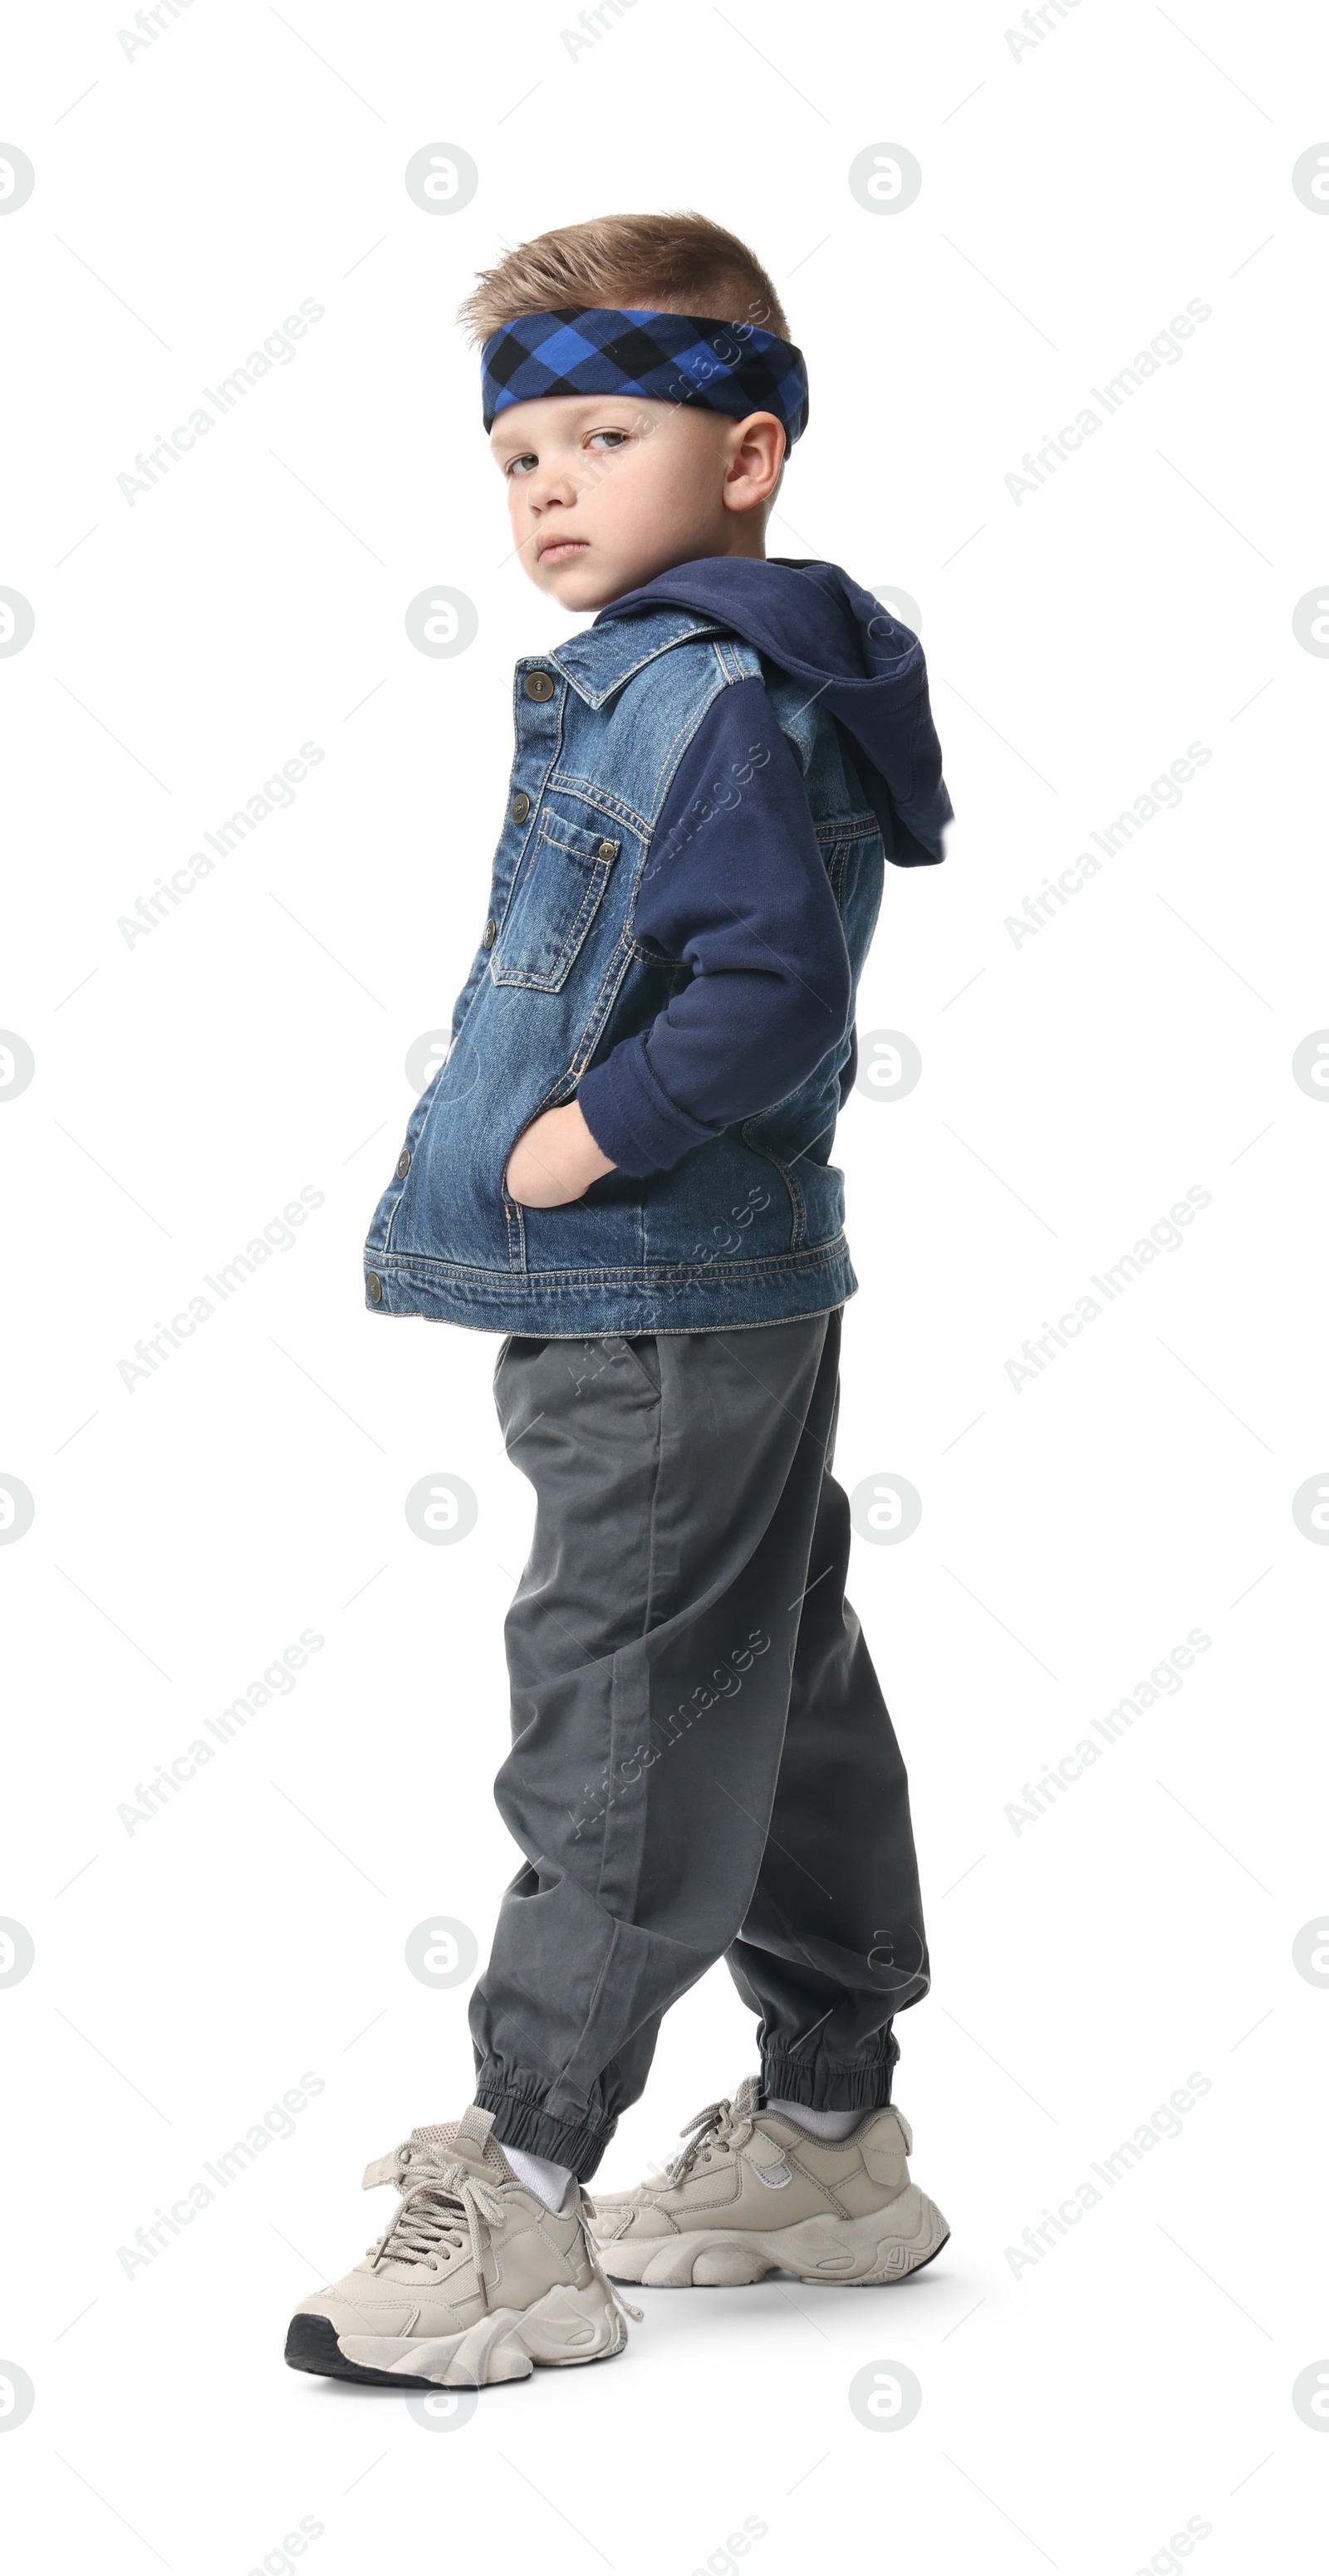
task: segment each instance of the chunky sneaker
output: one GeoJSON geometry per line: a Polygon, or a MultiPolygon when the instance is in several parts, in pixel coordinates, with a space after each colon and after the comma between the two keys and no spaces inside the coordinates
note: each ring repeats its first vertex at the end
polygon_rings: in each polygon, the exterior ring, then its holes
{"type": "Polygon", "coordinates": [[[897,2281],[931,2261],[948,2240],[949,2227],[934,2203],[909,2179],[906,2158],[913,2145],[909,2124],[895,2107],[867,2110],[851,2135],[837,2144],[819,2140],[788,2115],[762,2110],[758,2078],[748,2077],[733,2098],[708,2106],[681,2133],[687,2142],[661,2175],[624,2194],[596,2194],[589,2221],[604,2268],[613,2280],[656,2286],[730,2286],[752,2283],[779,2267],[807,2282],[857,2286],[897,2281]]]}
{"type": "Polygon", "coordinates": [[[457,2123],[416,2128],[407,2142],[365,2168],[364,2188],[393,2181],[402,2197],[384,2235],[343,2279],[303,2300],[291,2320],[284,2358],[293,2368],[374,2385],[471,2387],[530,2376],[534,2364],[569,2366],[616,2355],[628,2339],[622,2304],[603,2274],[588,2233],[589,2202],[574,2185],[564,2211],[556,2215],[515,2179],[499,2144],[489,2135],[493,2114],[472,2106],[457,2123]]]}

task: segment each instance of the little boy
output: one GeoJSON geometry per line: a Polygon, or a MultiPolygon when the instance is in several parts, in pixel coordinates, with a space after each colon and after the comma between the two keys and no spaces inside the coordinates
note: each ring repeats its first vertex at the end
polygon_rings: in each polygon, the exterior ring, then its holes
{"type": "Polygon", "coordinates": [[[823,2283],[895,2281],[940,2251],[947,2225],[907,2174],[910,2128],[891,2102],[892,2018],[929,1986],[904,1767],[858,1623],[845,1598],[849,1506],[832,1476],[841,1310],[856,1284],[842,1227],[842,1176],[829,1159],[836,1115],[855,1077],[854,996],[890,860],[901,867],[938,861],[949,808],[918,642],[834,565],[765,558],[764,532],[789,446],[808,420],[807,375],[768,275],[734,235],[691,215],[600,219],[524,243],[483,276],[462,312],[482,344],[483,411],[522,563],[539,589],[594,624],[516,668],[514,760],[481,941],[454,1015],[451,1052],[418,1104],[366,1246],[369,1306],[503,1333],[494,1386],[505,1447],[537,1491],[535,1541],[507,1622],[514,1742],[495,1794],[525,1861],[503,1900],[491,1960],[472,1997],[476,2099],[457,2122],[423,2127],[364,2174],[402,2195],[384,2238],[346,2278],[301,2302],[286,2350],[293,2367],[376,2384],[472,2386],[611,2355],[627,2340],[614,2282],[749,2283],[776,2266],[823,2283]],[[665,2174],[595,2202],[584,2193],[622,2112],[642,2094],[663,2013],[722,1955],[760,2022],[761,2073],[698,2116],[665,2174]]]}

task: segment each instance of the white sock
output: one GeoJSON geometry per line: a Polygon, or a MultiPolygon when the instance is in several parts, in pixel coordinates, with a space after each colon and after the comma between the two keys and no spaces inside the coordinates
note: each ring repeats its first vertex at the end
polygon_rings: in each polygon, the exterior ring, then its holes
{"type": "Polygon", "coordinates": [[[824,2142],[833,2143],[842,2141],[855,2130],[868,2113],[864,2106],[845,2111],[818,2111],[796,2102],[773,2098],[767,2100],[764,2107],[793,2121],[824,2142]]]}
{"type": "Polygon", "coordinates": [[[535,2194],[553,2214],[561,2212],[574,2177],[571,2170],[553,2161],[504,2145],[502,2151],[516,2179],[535,2194]]]}

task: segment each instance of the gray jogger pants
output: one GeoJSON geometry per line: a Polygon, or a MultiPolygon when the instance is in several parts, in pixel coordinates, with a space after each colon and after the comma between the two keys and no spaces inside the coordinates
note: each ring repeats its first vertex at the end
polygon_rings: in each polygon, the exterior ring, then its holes
{"type": "Polygon", "coordinates": [[[642,2094],[663,2013],[721,1954],[760,2021],[763,2079],[770,2093],[823,2109],[887,2103],[897,2050],[891,2016],[926,1993],[929,1979],[904,1767],[856,1617],[845,1600],[849,1507],[830,1471],[838,1399],[839,1311],[808,1319],[734,1331],[584,1340],[511,1338],[500,1353],[494,1389],[506,1446],[537,1491],[536,1534],[505,1628],[513,1704],[513,1749],[498,1775],[495,1798],[526,1861],[504,1896],[491,1958],[471,2003],[480,2103],[494,2112],[494,2136],[591,2176],[621,2112],[642,2094]]]}

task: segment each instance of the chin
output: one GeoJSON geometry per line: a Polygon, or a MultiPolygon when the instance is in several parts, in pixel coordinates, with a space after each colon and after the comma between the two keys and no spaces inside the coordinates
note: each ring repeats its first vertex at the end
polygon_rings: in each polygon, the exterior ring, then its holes
{"type": "Polygon", "coordinates": [[[604,567],[576,561],[563,566],[551,566],[542,577],[542,586],[546,587],[562,607],[574,612],[598,610],[634,584],[604,567]]]}

